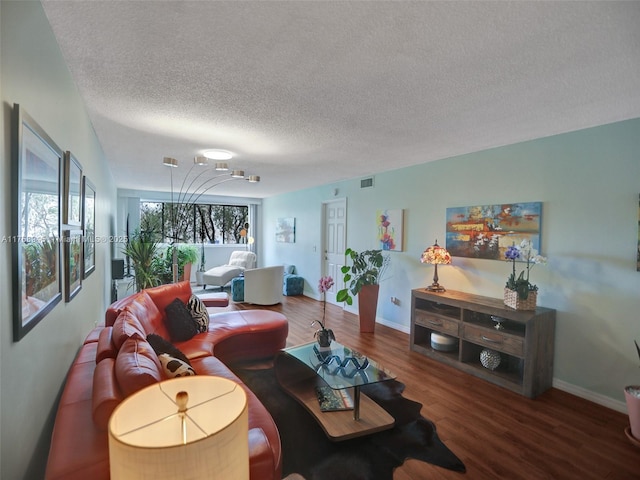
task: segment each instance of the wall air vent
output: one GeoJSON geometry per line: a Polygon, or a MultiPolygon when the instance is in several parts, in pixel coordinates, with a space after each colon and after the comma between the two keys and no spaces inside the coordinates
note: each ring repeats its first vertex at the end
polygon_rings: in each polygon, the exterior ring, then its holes
{"type": "Polygon", "coordinates": [[[360,184],[361,189],[364,188],[370,188],[374,186],[374,178],[372,177],[368,177],[370,178],[361,179],[361,186],[360,184]]]}

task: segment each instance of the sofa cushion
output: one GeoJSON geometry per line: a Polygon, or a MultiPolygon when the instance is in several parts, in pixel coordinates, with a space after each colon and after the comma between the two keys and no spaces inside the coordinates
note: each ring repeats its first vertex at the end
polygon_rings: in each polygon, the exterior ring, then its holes
{"type": "Polygon", "coordinates": [[[179,298],[183,303],[187,303],[192,293],[192,292],[189,280],[172,284],[167,284],[147,289],[145,291],[153,301],[160,312],[165,312],[166,307],[176,298],[179,298]]]}
{"type": "Polygon", "coordinates": [[[166,324],[171,340],[175,342],[189,340],[198,333],[198,328],[190,312],[183,301],[177,298],[167,306],[165,310],[166,314],[166,324]]]}
{"type": "Polygon", "coordinates": [[[192,376],[196,374],[193,368],[187,363],[166,353],[162,353],[158,357],[163,368],[163,372],[166,378],[175,378],[185,376],[192,376]]]}
{"type": "Polygon", "coordinates": [[[188,301],[187,306],[197,326],[198,332],[201,333],[208,331],[209,319],[209,314],[205,305],[201,299],[197,296],[192,294],[188,301]]]}
{"type": "Polygon", "coordinates": [[[119,351],[116,359],[115,368],[116,377],[119,386],[125,397],[130,395],[143,388],[163,380],[162,367],[156,354],[146,340],[133,337],[125,340],[119,351]]]}
{"type": "Polygon", "coordinates": [[[144,330],[137,317],[125,308],[118,316],[112,327],[112,342],[116,351],[120,349],[125,341],[129,338],[134,338],[145,339],[147,334],[144,330]]]}
{"type": "Polygon", "coordinates": [[[129,311],[137,318],[143,328],[144,334],[143,338],[150,333],[155,333],[165,338],[169,337],[164,321],[164,310],[160,310],[151,297],[144,290],[132,299],[132,301],[125,307],[124,311],[129,311]]]}
{"type": "Polygon", "coordinates": [[[154,334],[149,334],[146,339],[153,349],[158,356],[162,354],[168,354],[172,357],[177,358],[190,365],[191,365],[189,360],[183,352],[170,342],[166,340],[158,335],[154,334]]]}

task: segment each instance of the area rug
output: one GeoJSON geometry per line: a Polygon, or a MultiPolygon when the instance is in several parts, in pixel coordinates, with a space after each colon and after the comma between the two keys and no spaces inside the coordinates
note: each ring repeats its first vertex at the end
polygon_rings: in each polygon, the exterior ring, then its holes
{"type": "Polygon", "coordinates": [[[280,432],[283,454],[283,476],[292,473],[299,473],[309,480],[393,480],[393,470],[410,457],[455,471],[465,472],[465,466],[444,444],[437,436],[435,424],[420,415],[421,404],[402,397],[404,385],[394,380],[362,387],[361,391],[380,405],[393,416],[396,422],[392,429],[363,437],[340,442],[331,442],[312,416],[302,406],[279,387],[272,368],[258,370],[237,368],[235,372],[256,395],[271,414],[280,432]]]}

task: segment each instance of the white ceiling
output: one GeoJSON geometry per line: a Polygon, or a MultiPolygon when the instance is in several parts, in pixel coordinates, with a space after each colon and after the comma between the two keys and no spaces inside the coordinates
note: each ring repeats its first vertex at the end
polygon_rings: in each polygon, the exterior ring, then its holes
{"type": "Polygon", "coordinates": [[[321,185],[498,146],[640,116],[640,2],[416,1],[95,1],[42,0],[44,7],[120,189],[169,190],[169,172],[162,165],[163,156],[175,157],[182,163],[175,178],[185,173],[194,156],[208,148],[224,148],[237,154],[230,165],[261,176],[259,185],[237,180],[216,187],[215,194],[260,197],[321,185]]]}

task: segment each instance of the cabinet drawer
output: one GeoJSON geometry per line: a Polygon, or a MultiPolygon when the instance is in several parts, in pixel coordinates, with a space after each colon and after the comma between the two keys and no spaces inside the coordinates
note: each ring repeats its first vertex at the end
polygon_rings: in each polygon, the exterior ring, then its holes
{"type": "Polygon", "coordinates": [[[463,324],[463,339],[502,352],[520,357],[524,357],[524,341],[523,337],[477,326],[475,325],[463,324]]]}
{"type": "Polygon", "coordinates": [[[453,319],[447,319],[427,313],[416,310],[415,313],[415,323],[436,331],[447,334],[452,335],[457,337],[459,335],[458,328],[459,322],[453,319]]]}

